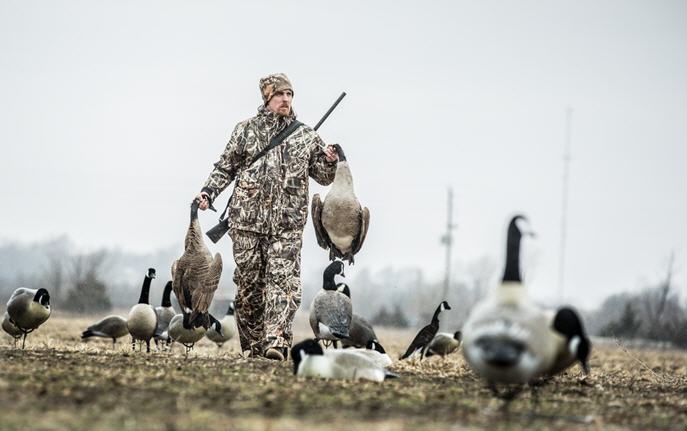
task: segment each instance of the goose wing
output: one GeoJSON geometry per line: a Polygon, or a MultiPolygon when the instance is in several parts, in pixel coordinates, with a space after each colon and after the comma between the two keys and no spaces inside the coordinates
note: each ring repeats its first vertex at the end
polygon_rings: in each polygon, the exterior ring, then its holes
{"type": "Polygon", "coordinates": [[[326,250],[331,246],[331,241],[323,225],[321,220],[323,205],[322,201],[320,199],[319,194],[314,194],[311,205],[311,212],[313,223],[315,230],[317,242],[320,247],[326,250]]]}
{"type": "Polygon", "coordinates": [[[344,337],[348,337],[350,324],[352,315],[352,306],[349,298],[339,292],[326,292],[320,299],[316,305],[317,321],[328,327],[330,331],[344,337]]]}
{"type": "Polygon", "coordinates": [[[357,238],[354,239],[352,246],[352,250],[351,254],[357,254],[361,248],[366,237],[369,225],[369,216],[370,216],[368,208],[364,207],[362,210],[360,218],[360,227],[357,238]]]}
{"type": "Polygon", "coordinates": [[[202,283],[198,283],[197,287],[192,292],[192,309],[194,313],[206,313],[208,310],[212,301],[214,294],[217,289],[223,266],[223,262],[220,254],[218,252],[214,258],[206,273],[206,275],[202,283]]]}
{"type": "Polygon", "coordinates": [[[421,329],[411,343],[407,350],[404,354],[400,359],[405,359],[410,356],[415,352],[420,349],[425,348],[432,340],[436,334],[438,328],[430,324],[421,329]]]}
{"type": "Polygon", "coordinates": [[[185,273],[184,265],[178,260],[173,263],[172,270],[173,283],[172,285],[173,291],[181,307],[183,313],[187,309],[191,309],[191,302],[187,295],[184,295],[185,273]]]}

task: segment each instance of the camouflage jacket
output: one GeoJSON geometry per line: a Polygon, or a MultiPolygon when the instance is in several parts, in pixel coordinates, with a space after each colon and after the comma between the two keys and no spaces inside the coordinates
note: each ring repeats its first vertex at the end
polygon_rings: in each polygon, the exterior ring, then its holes
{"type": "Polygon", "coordinates": [[[333,181],[336,170],[336,162],[327,162],[323,150],[324,143],[313,129],[305,125],[299,127],[277,147],[272,149],[250,166],[247,166],[275,135],[288,126],[295,116],[287,117],[280,116],[261,106],[257,115],[236,125],[229,141],[204,186],[202,190],[208,192],[213,200],[235,179],[235,184],[228,211],[229,228],[266,234],[277,234],[284,231],[302,230],[306,222],[309,193],[308,175],[320,184],[329,185],[333,181]]]}

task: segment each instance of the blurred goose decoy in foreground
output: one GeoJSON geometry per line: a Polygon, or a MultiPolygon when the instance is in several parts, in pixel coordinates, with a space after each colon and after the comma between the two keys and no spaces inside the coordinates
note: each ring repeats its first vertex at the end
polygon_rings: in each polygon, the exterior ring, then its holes
{"type": "Polygon", "coordinates": [[[13,324],[10,320],[9,314],[5,311],[4,316],[2,323],[2,329],[14,339],[14,343],[15,347],[18,339],[22,338],[23,333],[17,326],[13,324]]]}
{"type": "Polygon", "coordinates": [[[317,339],[327,340],[334,343],[339,340],[344,339],[348,337],[352,314],[352,307],[350,299],[338,289],[338,287],[334,280],[335,275],[345,276],[343,262],[337,260],[328,265],[323,274],[323,288],[313,299],[310,309],[309,322],[314,334],[317,339]]]}
{"type": "Polygon", "coordinates": [[[435,311],[430,324],[421,329],[413,340],[405,353],[400,358],[400,360],[406,359],[418,351],[420,351],[421,359],[424,357],[427,347],[436,334],[439,328],[439,315],[442,311],[452,309],[446,301],[442,301],[435,311]]]}
{"type": "Polygon", "coordinates": [[[343,151],[339,144],[335,144],[339,159],[334,181],[323,202],[320,200],[319,193],[313,196],[311,207],[311,212],[318,244],[324,249],[329,251],[329,260],[340,258],[354,264],[354,255],[358,253],[362,246],[368,230],[370,214],[368,208],[362,207],[355,195],[351,171],[343,151]]]}
{"type": "Polygon", "coordinates": [[[114,348],[117,338],[119,338],[129,334],[127,323],[127,320],[122,317],[113,315],[104,318],[98,322],[88,327],[81,335],[81,339],[87,339],[93,337],[112,338],[113,348],[114,348]]]}
{"type": "MultiPolygon", "coordinates": [[[[186,354],[194,347],[195,343],[202,339],[206,333],[206,329],[202,326],[194,327],[188,323],[189,315],[187,314],[177,314],[171,319],[168,331],[169,338],[173,341],[182,344],[186,349],[186,354]]],[[[208,314],[212,326],[218,334],[222,334],[222,330],[221,323],[210,314],[208,314]]]]}
{"type": "Polygon", "coordinates": [[[432,340],[426,350],[425,357],[435,356],[435,355],[444,357],[458,350],[461,344],[462,336],[461,331],[456,331],[453,335],[446,333],[438,333],[432,340]]]}
{"type": "Polygon", "coordinates": [[[149,268],[144,278],[138,303],[132,307],[128,315],[127,322],[128,330],[132,337],[132,346],[135,350],[135,342],[138,340],[145,342],[147,347],[147,352],[150,352],[150,341],[154,336],[157,325],[157,316],[154,308],[149,302],[149,292],[152,279],[156,277],[156,272],[154,268],[149,268]]]}
{"type": "Polygon", "coordinates": [[[486,379],[494,394],[510,401],[522,389],[522,385],[544,376],[551,375],[570,365],[576,357],[586,370],[586,360],[589,350],[588,339],[584,336],[579,318],[571,309],[563,309],[553,317],[536,306],[530,300],[522,283],[520,271],[520,244],[523,233],[519,225],[527,220],[522,216],[515,216],[510,221],[507,234],[506,265],[502,282],[487,298],[474,307],[463,329],[463,353],[467,362],[476,373],[486,379]],[[498,395],[496,384],[513,384],[520,385],[504,396],[498,395]]]}
{"type": "Polygon", "coordinates": [[[8,301],[6,310],[9,317],[9,321],[22,332],[23,336],[22,343],[22,350],[25,346],[26,335],[35,330],[49,318],[51,313],[50,300],[50,296],[47,290],[43,288],[37,289],[30,289],[22,287],[15,290],[8,301]]]}
{"type": "Polygon", "coordinates": [[[184,324],[191,325],[185,328],[202,326],[207,330],[211,325],[208,311],[218,285],[222,271],[223,263],[220,253],[215,254],[214,259],[204,241],[198,218],[199,199],[194,199],[191,205],[190,224],[185,239],[185,247],[183,255],[172,265],[173,290],[182,309],[182,313],[189,314],[189,318],[184,320],[184,324]]]}
{"type": "Polygon", "coordinates": [[[220,323],[223,334],[220,334],[213,325],[205,334],[207,338],[217,344],[218,348],[221,348],[223,344],[233,338],[236,333],[235,310],[235,303],[233,300],[229,302],[229,306],[226,316],[220,320],[220,323]]]}
{"type": "Polygon", "coordinates": [[[157,323],[154,338],[157,346],[160,341],[169,343],[169,337],[165,334],[169,326],[171,319],[177,314],[174,309],[171,302],[172,281],[168,281],[164,289],[162,298],[161,305],[155,308],[155,312],[157,317],[157,323]]]}
{"type": "Polygon", "coordinates": [[[366,356],[354,350],[329,350],[325,352],[316,340],[309,339],[296,344],[291,351],[291,356],[294,366],[294,374],[305,377],[318,377],[328,379],[348,379],[355,380],[360,379],[381,382],[388,378],[399,377],[389,372],[366,356]]]}

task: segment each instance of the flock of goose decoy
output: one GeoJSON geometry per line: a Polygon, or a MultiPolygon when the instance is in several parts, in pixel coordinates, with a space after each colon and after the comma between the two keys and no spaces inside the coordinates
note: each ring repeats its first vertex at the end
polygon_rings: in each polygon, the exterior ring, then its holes
{"type": "MultiPolygon", "coordinates": [[[[508,226],[505,269],[501,284],[471,310],[462,329],[453,333],[438,333],[440,312],[452,309],[445,300],[438,305],[429,324],[420,330],[399,360],[415,357],[445,356],[461,349],[466,361],[473,371],[485,379],[496,396],[511,400],[525,385],[548,379],[579,361],[586,375],[591,346],[580,318],[573,309],[566,307],[553,311],[540,308],[527,295],[520,275],[520,243],[523,236],[532,233],[520,226],[527,223],[525,217],[519,215],[512,218],[508,226]],[[511,389],[500,394],[497,385],[506,385],[511,389]]],[[[318,244],[329,252],[331,262],[324,271],[322,288],[314,298],[310,308],[309,321],[314,337],[295,344],[290,352],[294,374],[335,379],[365,379],[379,382],[399,375],[386,370],[393,362],[381,344],[370,322],[353,312],[350,285],[335,282],[335,276],[345,276],[343,259],[352,264],[365,239],[369,224],[369,211],[358,202],[354,192],[351,172],[341,147],[336,145],[339,161],[334,182],[323,202],[317,194],[313,197],[311,209],[318,244]]],[[[210,314],[209,310],[222,270],[222,259],[218,252],[213,258],[204,241],[198,220],[199,198],[191,204],[190,223],[186,234],[184,253],[171,267],[172,280],[166,284],[161,305],[154,308],[149,302],[150,285],[157,273],[150,267],[145,275],[138,303],[132,307],[127,317],[108,316],[87,328],[81,338],[100,337],[111,338],[114,344],[118,338],[130,334],[134,350],[137,342],[144,343],[149,353],[151,340],[164,348],[175,342],[182,344],[188,351],[205,336],[220,346],[236,334],[233,302],[221,322],[210,314]],[[170,300],[173,291],[181,308],[181,313],[175,313],[170,300]]],[[[26,337],[50,317],[50,295],[46,289],[28,289],[23,287],[16,290],[8,301],[2,329],[24,345],[26,337]]]]}

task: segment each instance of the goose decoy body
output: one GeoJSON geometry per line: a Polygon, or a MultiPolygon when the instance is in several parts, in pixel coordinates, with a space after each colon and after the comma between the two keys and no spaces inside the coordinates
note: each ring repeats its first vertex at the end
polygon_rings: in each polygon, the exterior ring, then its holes
{"type": "Polygon", "coordinates": [[[370,340],[364,348],[349,349],[349,351],[353,351],[363,355],[367,357],[371,360],[377,365],[381,367],[387,367],[392,365],[393,361],[386,352],[382,345],[376,340],[370,340]]]}
{"type": "Polygon", "coordinates": [[[430,324],[422,328],[415,337],[406,351],[399,359],[402,360],[407,358],[420,350],[421,360],[425,355],[427,347],[437,333],[439,328],[439,315],[442,311],[452,309],[446,301],[442,301],[435,311],[430,324]]]}
{"type": "Polygon", "coordinates": [[[9,321],[22,332],[23,336],[22,343],[22,350],[25,346],[25,340],[27,335],[35,330],[49,318],[51,313],[50,300],[50,296],[47,290],[43,288],[35,289],[31,289],[22,287],[15,290],[8,301],[6,311],[9,316],[9,321]]]}
{"type": "Polygon", "coordinates": [[[188,319],[184,319],[184,323],[195,327],[202,326],[207,330],[211,325],[208,311],[219,282],[223,265],[221,255],[216,252],[214,259],[204,241],[198,218],[199,199],[195,199],[191,205],[190,224],[185,239],[185,249],[183,255],[172,265],[173,290],[182,309],[182,313],[190,315],[188,319]]]}
{"type": "Polygon", "coordinates": [[[223,344],[233,338],[236,333],[235,310],[235,303],[232,299],[229,303],[228,311],[225,316],[220,321],[223,334],[220,334],[213,325],[206,333],[206,337],[217,344],[218,348],[221,348],[223,344]]]}
{"type": "MultiPolygon", "coordinates": [[[[497,395],[496,384],[524,384],[533,382],[537,378],[554,374],[567,367],[577,358],[585,369],[589,346],[588,340],[583,332],[579,318],[572,310],[564,308],[553,316],[538,307],[530,300],[522,283],[520,271],[520,243],[524,232],[518,225],[526,221],[525,217],[519,215],[512,218],[508,228],[506,254],[506,264],[501,284],[488,297],[473,308],[463,328],[463,354],[470,367],[479,375],[486,379],[493,392],[497,395]]],[[[518,391],[509,393],[506,399],[510,400],[518,391]]]]}
{"type": "Polygon", "coordinates": [[[349,331],[352,315],[352,307],[350,299],[339,290],[340,286],[337,285],[334,280],[335,275],[345,276],[343,262],[336,260],[328,265],[323,274],[323,288],[313,299],[310,309],[309,322],[314,334],[317,339],[327,340],[334,343],[349,336],[349,331]]]}
{"type": "Polygon", "coordinates": [[[324,249],[329,251],[330,260],[340,259],[347,260],[350,264],[354,263],[354,255],[358,253],[362,246],[367,234],[370,214],[368,208],[362,207],[355,195],[351,171],[343,151],[339,144],[335,144],[339,159],[334,181],[323,202],[320,199],[319,193],[313,196],[311,207],[311,212],[318,244],[324,249]]]}
{"type": "Polygon", "coordinates": [[[117,339],[129,334],[129,330],[127,324],[127,320],[120,316],[112,315],[104,318],[98,322],[88,327],[81,335],[81,339],[87,339],[93,337],[111,338],[114,347],[117,339]]]}
{"type": "Polygon", "coordinates": [[[343,379],[356,380],[360,379],[381,382],[388,378],[399,377],[388,371],[363,354],[353,350],[329,350],[325,352],[316,340],[309,339],[296,344],[291,351],[291,357],[293,361],[295,375],[306,377],[316,377],[328,379],[343,379]]]}
{"type": "Polygon", "coordinates": [[[147,352],[150,352],[150,341],[153,337],[157,326],[157,316],[154,308],[149,302],[149,292],[152,279],[156,277],[156,272],[154,268],[149,268],[144,278],[138,303],[130,309],[127,319],[127,324],[128,330],[132,338],[132,347],[135,348],[135,343],[137,340],[145,342],[147,347],[147,352]]]}
{"type": "MultiPolygon", "coordinates": [[[[176,314],[169,323],[168,334],[169,338],[173,341],[182,344],[186,349],[187,353],[194,347],[195,343],[202,339],[207,331],[202,325],[195,327],[189,324],[188,320],[191,316],[188,314],[176,314]]],[[[210,314],[208,316],[211,322],[211,327],[220,334],[222,334],[222,330],[221,323],[210,314]]]]}
{"type": "MultiPolygon", "coordinates": [[[[351,347],[364,348],[369,342],[378,340],[373,328],[371,324],[366,319],[354,313],[353,312],[349,329],[349,337],[341,340],[342,347],[346,348],[351,347]]],[[[344,283],[339,283],[336,289],[351,299],[350,289],[348,285],[344,283]]]]}
{"type": "Polygon", "coordinates": [[[443,357],[456,351],[457,351],[461,344],[462,339],[462,335],[461,331],[457,331],[453,334],[445,333],[437,333],[435,337],[432,340],[427,348],[425,356],[427,357],[434,356],[441,356],[443,357]]]}
{"type": "Polygon", "coordinates": [[[156,345],[161,341],[164,342],[169,342],[169,339],[166,333],[172,318],[177,314],[174,309],[171,302],[172,281],[168,281],[164,288],[161,305],[155,308],[155,312],[157,316],[157,323],[154,337],[156,345]]]}
{"type": "Polygon", "coordinates": [[[14,339],[15,346],[16,348],[16,342],[23,336],[23,332],[13,323],[10,320],[9,314],[5,311],[2,323],[2,329],[9,335],[14,339]]]}

